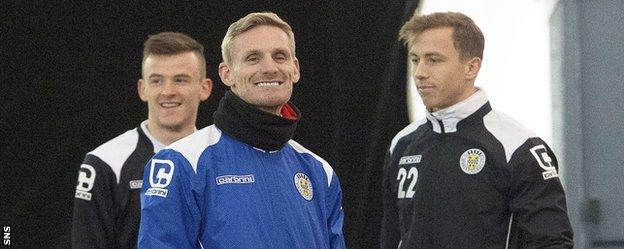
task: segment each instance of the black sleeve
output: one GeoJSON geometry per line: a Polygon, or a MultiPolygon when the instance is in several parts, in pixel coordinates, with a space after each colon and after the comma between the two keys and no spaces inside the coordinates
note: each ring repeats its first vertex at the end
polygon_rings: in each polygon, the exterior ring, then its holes
{"type": "Polygon", "coordinates": [[[510,195],[510,209],[513,213],[510,243],[517,245],[509,248],[573,248],[573,243],[572,239],[573,235],[567,212],[565,195],[557,173],[557,161],[551,149],[541,139],[535,138],[529,140],[515,152],[511,159],[510,164],[512,168],[512,185],[510,195]]]}
{"type": "Polygon", "coordinates": [[[75,195],[72,225],[72,248],[117,248],[114,229],[115,219],[114,189],[116,185],[116,176],[109,166],[96,156],[88,154],[80,168],[78,174],[78,178],[75,195]]]}
{"type": "Polygon", "coordinates": [[[398,208],[396,202],[397,201],[395,193],[392,188],[394,180],[392,173],[391,164],[392,160],[389,151],[386,155],[383,167],[384,167],[382,184],[383,206],[383,214],[381,232],[380,236],[382,249],[397,249],[400,239],[399,221],[398,208]]]}

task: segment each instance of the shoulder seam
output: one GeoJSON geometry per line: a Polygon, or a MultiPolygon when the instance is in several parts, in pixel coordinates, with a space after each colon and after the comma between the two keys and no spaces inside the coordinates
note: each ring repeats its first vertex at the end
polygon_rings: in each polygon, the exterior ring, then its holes
{"type": "Polygon", "coordinates": [[[397,133],[393,139],[392,138],[391,144],[389,148],[389,153],[392,154],[394,150],[394,148],[400,139],[410,134],[415,131],[421,126],[427,122],[427,118],[424,118],[420,120],[412,123],[407,126],[397,133]]]}
{"type": "Polygon", "coordinates": [[[95,149],[87,153],[87,155],[92,155],[97,157],[110,167],[115,174],[117,183],[119,183],[121,171],[124,164],[136,149],[138,145],[139,135],[137,129],[129,130],[106,142],[102,144],[95,149]]]}
{"type": "Polygon", "coordinates": [[[312,155],[315,159],[321,163],[326,174],[328,182],[328,188],[331,184],[331,182],[333,177],[334,171],[330,164],[325,160],[321,157],[312,152],[300,144],[295,141],[291,139],[287,143],[292,146],[294,150],[298,152],[299,153],[308,154],[312,155]]]}
{"type": "Polygon", "coordinates": [[[196,174],[197,170],[199,159],[203,153],[207,148],[216,144],[220,141],[221,137],[221,131],[214,125],[212,125],[199,130],[192,134],[175,142],[162,150],[170,149],[179,153],[191,164],[191,166],[196,174]]]}
{"type": "Polygon", "coordinates": [[[529,139],[538,136],[529,130],[512,118],[498,111],[492,110],[483,117],[484,127],[502,144],[505,154],[506,162],[510,162],[512,156],[518,148],[524,144],[529,139]]]}

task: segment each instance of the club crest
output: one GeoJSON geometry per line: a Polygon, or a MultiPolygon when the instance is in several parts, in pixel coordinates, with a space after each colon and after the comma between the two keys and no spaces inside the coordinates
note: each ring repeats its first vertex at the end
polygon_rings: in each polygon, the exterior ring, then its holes
{"type": "Polygon", "coordinates": [[[313,187],[311,182],[309,178],[306,174],[300,172],[295,174],[294,178],[294,182],[296,187],[298,191],[305,200],[310,201],[312,200],[313,196],[313,187]]]}
{"type": "Polygon", "coordinates": [[[478,149],[473,149],[468,150],[461,155],[460,160],[460,166],[463,172],[467,174],[477,174],[482,170],[484,166],[486,161],[486,157],[484,152],[478,149]]]}

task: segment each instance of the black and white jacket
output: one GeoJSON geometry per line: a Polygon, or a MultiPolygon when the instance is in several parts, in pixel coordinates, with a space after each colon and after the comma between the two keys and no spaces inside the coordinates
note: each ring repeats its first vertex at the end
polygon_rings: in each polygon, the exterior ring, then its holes
{"type": "Polygon", "coordinates": [[[548,145],[541,139],[508,116],[492,109],[484,92],[480,89],[469,98],[448,108],[427,114],[427,118],[419,122],[412,123],[396,135],[391,144],[384,167],[383,192],[384,217],[382,223],[381,243],[383,249],[410,248],[472,248],[476,249],[495,248],[572,248],[572,232],[567,213],[565,195],[557,173],[557,160],[548,145]]]}
{"type": "Polygon", "coordinates": [[[72,231],[72,248],[136,248],[140,219],[140,194],[145,164],[152,156],[165,146],[149,135],[145,120],[141,126],[126,132],[108,141],[87,154],[79,170],[74,205],[72,231]]]}

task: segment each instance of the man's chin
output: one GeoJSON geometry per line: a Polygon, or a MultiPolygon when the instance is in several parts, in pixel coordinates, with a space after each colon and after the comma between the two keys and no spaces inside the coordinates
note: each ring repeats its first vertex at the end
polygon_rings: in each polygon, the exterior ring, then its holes
{"type": "Polygon", "coordinates": [[[254,105],[259,109],[267,111],[270,110],[269,112],[274,112],[272,111],[278,112],[281,110],[281,106],[282,107],[288,102],[286,101],[276,101],[272,102],[265,102],[260,105],[254,105]]]}
{"type": "Polygon", "coordinates": [[[176,132],[181,131],[184,127],[183,123],[178,121],[162,121],[161,120],[160,125],[163,129],[169,130],[167,131],[172,131],[176,132]]]}

